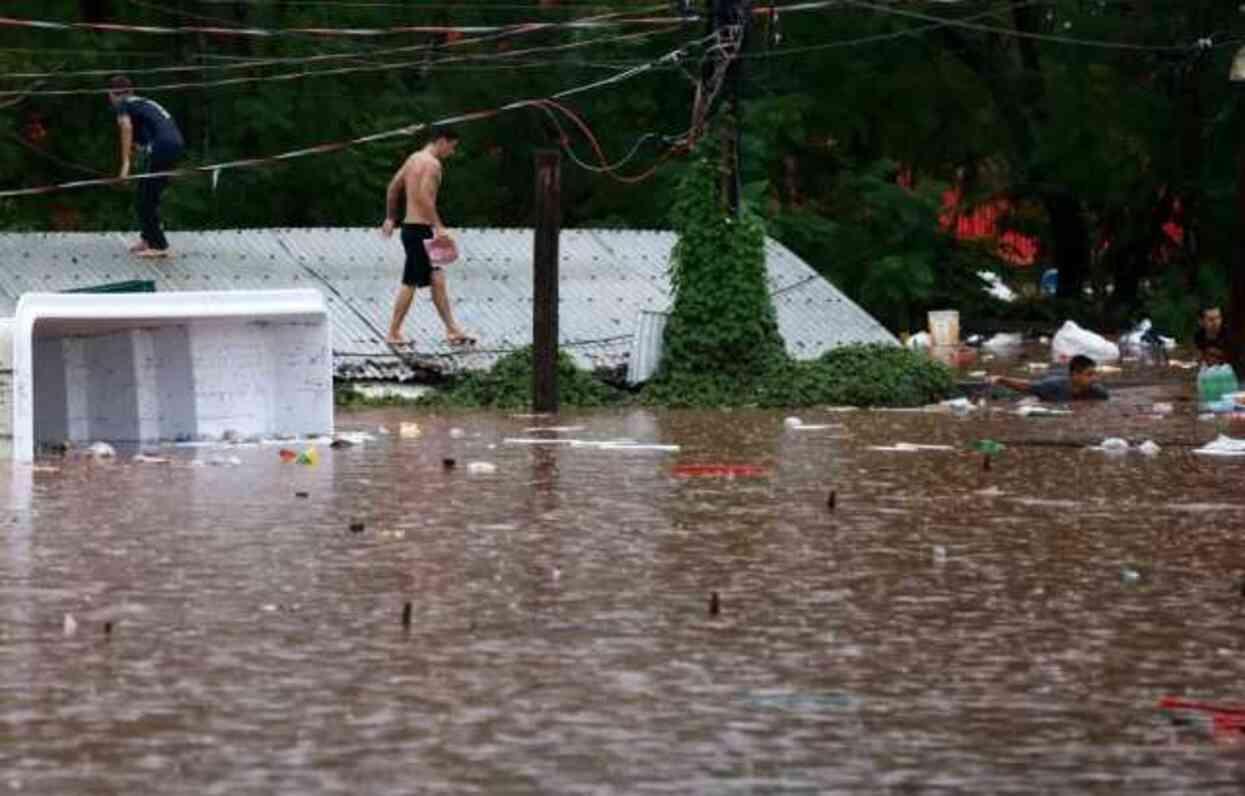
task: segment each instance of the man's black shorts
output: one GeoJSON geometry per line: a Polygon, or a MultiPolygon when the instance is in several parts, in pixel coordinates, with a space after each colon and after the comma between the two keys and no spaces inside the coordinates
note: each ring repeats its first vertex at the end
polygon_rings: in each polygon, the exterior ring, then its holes
{"type": "Polygon", "coordinates": [[[403,223],[401,233],[401,239],[406,254],[402,283],[412,287],[421,288],[430,286],[433,267],[423,242],[434,237],[432,225],[416,223],[412,224],[403,223]]]}

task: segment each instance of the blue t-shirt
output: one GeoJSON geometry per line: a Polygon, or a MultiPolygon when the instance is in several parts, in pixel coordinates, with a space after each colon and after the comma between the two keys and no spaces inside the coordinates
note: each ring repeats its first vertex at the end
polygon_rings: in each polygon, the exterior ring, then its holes
{"type": "Polygon", "coordinates": [[[127,115],[130,117],[135,141],[138,145],[155,149],[184,147],[183,138],[171,114],[158,103],[150,99],[131,95],[122,99],[116,107],[117,116],[127,115]]]}
{"type": "Polygon", "coordinates": [[[1090,385],[1089,391],[1079,396],[1073,394],[1069,378],[1064,376],[1050,376],[1032,384],[1029,391],[1041,400],[1049,402],[1065,402],[1073,400],[1109,400],[1109,392],[1099,384],[1095,383],[1090,385]]]}

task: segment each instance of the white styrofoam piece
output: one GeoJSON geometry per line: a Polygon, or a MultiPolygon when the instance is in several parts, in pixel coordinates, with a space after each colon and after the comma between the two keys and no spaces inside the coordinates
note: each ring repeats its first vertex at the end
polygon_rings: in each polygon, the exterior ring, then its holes
{"type": "Polygon", "coordinates": [[[332,434],[333,428],[331,329],[323,296],[317,290],[278,290],[112,294],[69,294],[27,293],[19,299],[13,324],[13,456],[18,461],[31,461],[37,441],[151,441],[234,431],[241,435],[332,434]]]}

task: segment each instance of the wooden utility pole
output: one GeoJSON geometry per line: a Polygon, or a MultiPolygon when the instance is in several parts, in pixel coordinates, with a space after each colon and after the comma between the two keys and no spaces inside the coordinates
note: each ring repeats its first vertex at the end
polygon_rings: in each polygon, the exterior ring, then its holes
{"type": "Polygon", "coordinates": [[[750,26],[751,0],[709,0],[709,11],[708,15],[710,33],[720,31],[733,25],[738,25],[738,49],[735,57],[728,66],[725,81],[728,94],[727,103],[731,121],[728,127],[722,131],[722,147],[724,194],[731,213],[738,217],[742,185],[741,166],[742,130],[742,113],[739,93],[742,80],[742,59],[750,26]]]}
{"type": "Polygon", "coordinates": [[[533,311],[533,412],[556,413],[559,407],[557,371],[558,337],[558,292],[559,242],[561,219],[561,158],[558,150],[541,150],[535,154],[535,188],[536,224],[534,232],[533,311]]]}

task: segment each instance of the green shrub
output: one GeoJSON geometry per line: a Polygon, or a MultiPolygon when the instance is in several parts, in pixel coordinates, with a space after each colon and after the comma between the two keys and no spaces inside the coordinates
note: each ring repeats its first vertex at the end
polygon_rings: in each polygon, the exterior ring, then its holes
{"type": "MultiPolygon", "coordinates": [[[[427,394],[416,400],[418,406],[436,407],[488,408],[512,410],[528,409],[533,404],[533,349],[528,346],[500,358],[489,371],[471,372],[454,379],[447,389],[427,394]]],[[[560,404],[567,407],[597,407],[620,403],[626,399],[626,394],[607,385],[588,372],[578,368],[567,353],[559,351],[558,360],[558,382],[560,404]]]]}

